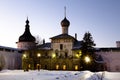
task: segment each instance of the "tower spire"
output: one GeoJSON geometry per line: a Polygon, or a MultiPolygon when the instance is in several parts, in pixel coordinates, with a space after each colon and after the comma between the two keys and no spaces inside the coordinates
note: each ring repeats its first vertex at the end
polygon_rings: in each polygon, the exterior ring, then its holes
{"type": "Polygon", "coordinates": [[[66,18],[66,5],[64,8],[64,15],[66,18]]]}
{"type": "Polygon", "coordinates": [[[30,24],[29,23],[28,17],[27,15],[26,25],[30,24]]]}

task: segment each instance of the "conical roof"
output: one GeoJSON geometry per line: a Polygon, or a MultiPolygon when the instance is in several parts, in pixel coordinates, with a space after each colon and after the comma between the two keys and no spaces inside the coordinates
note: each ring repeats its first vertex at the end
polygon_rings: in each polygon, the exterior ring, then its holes
{"type": "Polygon", "coordinates": [[[29,20],[27,18],[25,28],[25,32],[23,33],[24,34],[19,37],[19,42],[35,42],[35,37],[31,35],[29,27],[30,27],[29,24],[29,20]]]}

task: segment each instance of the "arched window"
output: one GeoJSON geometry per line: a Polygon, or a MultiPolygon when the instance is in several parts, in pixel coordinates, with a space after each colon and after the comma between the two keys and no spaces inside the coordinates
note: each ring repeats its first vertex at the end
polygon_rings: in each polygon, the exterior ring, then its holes
{"type": "Polygon", "coordinates": [[[66,70],[66,65],[63,65],[63,70],[66,70]]]}
{"type": "Polygon", "coordinates": [[[69,57],[68,56],[68,50],[66,48],[65,53],[65,58],[69,57]]]}
{"type": "Polygon", "coordinates": [[[76,65],[74,66],[75,70],[78,70],[78,65],[76,65]]]}
{"type": "Polygon", "coordinates": [[[60,50],[63,50],[63,44],[60,44],[60,50]]]}
{"type": "Polygon", "coordinates": [[[55,50],[56,57],[57,56],[59,56],[58,51],[59,50],[55,50]]]}
{"type": "Polygon", "coordinates": [[[68,57],[68,53],[66,51],[65,53],[65,58],[67,58],[68,57]]]}
{"type": "Polygon", "coordinates": [[[59,69],[59,65],[57,64],[56,66],[56,70],[58,70],[59,69]]]}

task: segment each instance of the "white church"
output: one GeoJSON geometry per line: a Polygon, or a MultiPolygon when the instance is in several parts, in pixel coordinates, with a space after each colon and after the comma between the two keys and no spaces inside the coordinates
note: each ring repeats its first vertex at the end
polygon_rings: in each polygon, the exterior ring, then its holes
{"type": "MultiPolygon", "coordinates": [[[[25,28],[25,32],[20,36],[18,40],[17,45],[18,48],[14,48],[2,46],[0,46],[0,68],[5,69],[13,69],[11,70],[18,69],[22,69],[22,59],[23,51],[27,50],[28,49],[36,48],[37,47],[35,42],[35,38],[30,32],[29,20],[27,18],[25,28]]],[[[109,71],[116,71],[120,72],[120,41],[116,41],[116,47],[97,48],[96,47],[96,51],[95,53],[99,55],[101,55],[101,56],[106,67],[106,70],[109,71]]],[[[77,40],[79,42],[76,38],[76,36],[74,37],[69,35],[68,32],[69,31],[68,28],[70,24],[71,23],[67,20],[66,16],[61,22],[62,30],[62,34],[51,38],[52,39],[50,43],[48,42],[45,43],[45,42],[40,46],[43,46],[38,48],[41,50],[45,49],[44,50],[48,51],[48,55],[46,56],[50,56],[53,51],[50,49],[53,49],[54,51],[54,49],[59,51],[59,49],[57,49],[58,44],[59,44],[61,49],[63,48],[64,51],[64,48],[62,45],[64,45],[68,44],[67,39],[71,39],[69,40],[68,41],[70,41],[70,44],[74,44],[73,45],[75,44],[71,43],[77,40]],[[63,37],[68,37],[64,39],[66,40],[64,43],[63,41],[63,37]],[[62,36],[62,40],[61,39],[62,36]],[[60,37],[60,41],[59,39],[60,37]],[[62,43],[60,42],[62,41],[62,43]]],[[[76,53],[72,51],[69,51],[69,48],[71,48],[70,45],[67,46],[65,46],[66,49],[68,49],[68,52],[65,53],[66,56],[71,56],[71,55],[67,55],[67,53],[69,53],[73,55],[74,54],[76,53]]],[[[80,45],[76,46],[78,47],[81,45],[78,43],[76,43],[80,45]]],[[[73,46],[72,46],[72,47],[76,48],[73,46]]],[[[41,53],[40,55],[42,55],[41,53]]],[[[57,66],[58,68],[58,65],[57,66]]]]}

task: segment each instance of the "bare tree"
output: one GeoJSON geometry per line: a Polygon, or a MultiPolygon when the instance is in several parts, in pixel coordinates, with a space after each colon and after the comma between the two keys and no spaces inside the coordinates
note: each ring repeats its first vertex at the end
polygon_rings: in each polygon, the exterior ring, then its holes
{"type": "Polygon", "coordinates": [[[38,44],[37,45],[43,44],[43,41],[39,36],[38,34],[36,37],[35,35],[36,41],[34,41],[38,44]]]}

